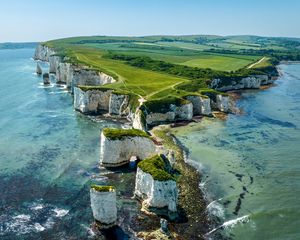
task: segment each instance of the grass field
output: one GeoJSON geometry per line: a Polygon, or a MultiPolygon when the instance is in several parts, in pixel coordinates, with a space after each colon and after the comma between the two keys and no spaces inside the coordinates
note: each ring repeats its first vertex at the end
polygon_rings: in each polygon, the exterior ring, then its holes
{"type": "Polygon", "coordinates": [[[169,96],[181,97],[192,92],[202,94],[201,88],[207,88],[206,81],[210,79],[198,79],[195,83],[195,78],[183,77],[197,75],[194,71],[210,69],[220,75],[232,74],[232,72],[239,71],[236,75],[241,75],[241,71],[245,69],[258,69],[272,65],[269,58],[262,54],[266,51],[277,51],[281,50],[288,51],[294,51],[294,47],[300,47],[300,41],[298,46],[296,40],[273,38],[267,38],[252,36],[233,36],[225,37],[205,35],[191,35],[189,36],[158,36],[136,37],[107,37],[103,36],[87,37],[78,37],[62,39],[46,42],[47,45],[56,49],[59,54],[69,57],[71,61],[88,66],[111,75],[117,79],[117,83],[106,85],[101,87],[114,89],[120,91],[124,91],[141,96],[146,99],[160,99],[169,96]],[[148,60],[148,68],[142,66],[146,60],[140,58],[138,64],[130,64],[124,60],[108,58],[109,54],[117,54],[130,57],[146,57],[158,62],[149,64],[148,60]],[[173,64],[176,74],[172,70],[164,71],[164,66],[168,64],[173,64]],[[185,73],[181,75],[182,71],[186,71],[185,73]]]}
{"type": "Polygon", "coordinates": [[[181,83],[188,81],[188,79],[176,77],[171,75],[161,73],[142,69],[133,67],[125,64],[119,61],[103,58],[102,57],[105,52],[100,50],[96,51],[93,49],[86,48],[82,49],[73,48],[73,52],[77,59],[81,62],[88,66],[99,69],[107,73],[111,73],[118,76],[118,82],[113,84],[109,84],[105,86],[114,89],[119,90],[123,90],[143,96],[145,99],[149,95],[153,95],[158,91],[170,88],[175,85],[181,83]]]}

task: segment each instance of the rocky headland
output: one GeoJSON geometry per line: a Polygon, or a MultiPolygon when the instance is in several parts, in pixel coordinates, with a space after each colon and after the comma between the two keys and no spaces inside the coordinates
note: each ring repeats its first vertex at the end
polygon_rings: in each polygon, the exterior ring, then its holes
{"type": "MultiPolygon", "coordinates": [[[[199,187],[200,173],[191,166],[186,163],[183,149],[177,144],[175,138],[168,132],[168,126],[160,125],[184,121],[193,121],[196,116],[213,116],[214,111],[225,113],[234,112],[234,102],[230,94],[224,93],[227,91],[245,89],[258,89],[262,86],[270,84],[275,80],[275,74],[250,76],[231,81],[220,79],[212,79],[210,88],[218,91],[209,91],[205,94],[190,94],[181,98],[175,98],[164,100],[146,100],[129,92],[119,92],[104,85],[118,82],[115,78],[107,74],[83,65],[72,63],[68,57],[62,56],[46,45],[40,44],[36,49],[34,60],[49,62],[49,71],[44,78],[44,83],[48,85],[49,74],[55,76],[56,84],[65,84],[70,92],[74,97],[74,109],[84,114],[91,115],[99,115],[117,119],[126,118],[131,124],[133,129],[105,129],[100,133],[101,145],[99,166],[107,168],[115,168],[129,164],[132,158],[137,160],[135,175],[135,186],[132,193],[141,205],[135,220],[139,219],[139,227],[135,226],[135,222],[118,224],[118,214],[122,214],[122,210],[117,209],[118,196],[116,192],[119,186],[104,186],[92,185],[90,190],[91,206],[99,230],[117,225],[126,228],[135,238],[152,239],[202,239],[204,234],[208,231],[210,220],[206,210],[206,204],[199,187]],[[160,218],[167,219],[167,223],[163,221],[163,229],[169,228],[168,234],[160,229],[160,218]]],[[[37,73],[42,74],[39,64],[37,62],[37,73]]]]}

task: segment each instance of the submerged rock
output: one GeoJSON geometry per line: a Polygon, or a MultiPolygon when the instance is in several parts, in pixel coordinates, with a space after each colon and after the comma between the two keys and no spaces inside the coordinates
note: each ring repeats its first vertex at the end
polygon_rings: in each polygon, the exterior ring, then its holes
{"type": "Polygon", "coordinates": [[[160,229],[164,234],[169,235],[168,222],[167,220],[162,218],[161,220],[160,218],[160,222],[161,228],[160,229]]]}
{"type": "Polygon", "coordinates": [[[90,189],[90,194],[91,206],[94,218],[99,222],[103,224],[105,228],[106,226],[104,225],[109,225],[108,227],[111,227],[111,225],[115,225],[117,218],[117,214],[116,193],[114,187],[110,186],[102,186],[92,185],[90,189]]]}
{"type": "Polygon", "coordinates": [[[43,76],[43,81],[44,85],[49,85],[50,84],[50,80],[49,73],[44,73],[43,76]]]}

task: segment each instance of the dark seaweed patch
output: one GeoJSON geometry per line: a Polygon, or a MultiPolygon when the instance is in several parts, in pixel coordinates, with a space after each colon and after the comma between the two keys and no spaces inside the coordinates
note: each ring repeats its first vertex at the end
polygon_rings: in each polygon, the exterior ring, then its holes
{"type": "Polygon", "coordinates": [[[296,125],[290,122],[284,121],[279,120],[268,117],[257,113],[255,116],[256,119],[261,122],[266,122],[270,124],[277,125],[283,127],[292,128],[296,128],[296,125]]]}

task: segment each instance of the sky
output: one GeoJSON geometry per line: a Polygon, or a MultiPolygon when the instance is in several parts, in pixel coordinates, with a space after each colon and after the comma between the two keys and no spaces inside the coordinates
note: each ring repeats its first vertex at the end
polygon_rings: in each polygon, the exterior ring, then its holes
{"type": "Polygon", "coordinates": [[[60,38],[75,36],[100,35],[127,36],[207,34],[212,35],[249,35],[272,36],[300,37],[300,0],[197,0],[0,0],[0,42],[16,42],[43,41],[60,38]]]}

